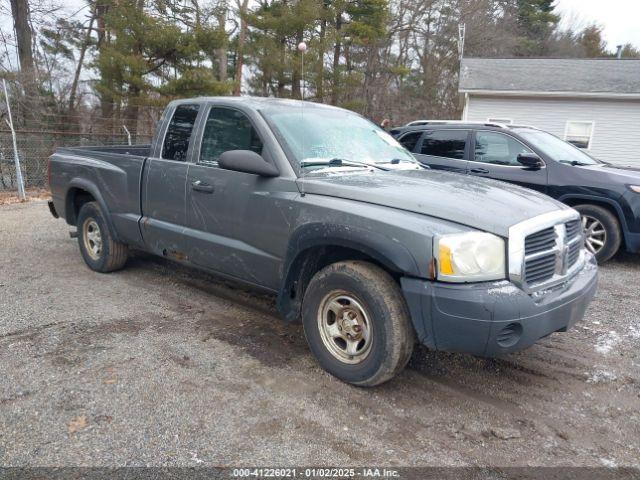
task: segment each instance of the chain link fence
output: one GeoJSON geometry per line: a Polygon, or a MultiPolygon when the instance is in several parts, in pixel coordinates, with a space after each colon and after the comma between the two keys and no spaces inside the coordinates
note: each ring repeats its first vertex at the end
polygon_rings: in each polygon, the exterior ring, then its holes
{"type": "Polygon", "coordinates": [[[157,122],[165,105],[136,105],[131,115],[133,109],[111,104],[106,107],[98,102],[83,101],[71,111],[62,111],[50,97],[27,95],[17,82],[7,82],[9,108],[7,108],[7,100],[0,87],[0,193],[18,193],[19,188],[11,128],[11,119],[16,136],[17,154],[26,192],[35,190],[40,192],[48,188],[47,169],[48,158],[58,147],[66,147],[150,143],[157,122]],[[103,110],[108,110],[106,116],[103,110]]]}

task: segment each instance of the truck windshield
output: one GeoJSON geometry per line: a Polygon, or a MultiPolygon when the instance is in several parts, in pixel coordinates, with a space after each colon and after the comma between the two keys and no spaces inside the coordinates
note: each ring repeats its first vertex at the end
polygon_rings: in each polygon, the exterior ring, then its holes
{"type": "Polygon", "coordinates": [[[373,123],[354,113],[342,110],[312,106],[293,110],[277,108],[269,109],[263,112],[282,139],[301,167],[307,169],[331,168],[348,166],[355,168],[365,168],[369,165],[397,164],[407,162],[418,164],[412,155],[390,135],[373,123]]]}
{"type": "Polygon", "coordinates": [[[595,165],[603,163],[590,156],[571,144],[562,140],[551,134],[540,130],[522,129],[516,129],[517,133],[537,149],[554,160],[563,163],[575,165],[595,165]]]}

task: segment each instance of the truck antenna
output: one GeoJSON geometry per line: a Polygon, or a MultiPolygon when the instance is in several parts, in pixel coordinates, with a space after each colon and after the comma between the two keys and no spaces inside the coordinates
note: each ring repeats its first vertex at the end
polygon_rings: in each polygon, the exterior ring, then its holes
{"type": "MultiPolygon", "coordinates": [[[[307,49],[307,44],[303,41],[297,45],[298,50],[301,54],[301,79],[302,83],[301,96],[301,123],[304,129],[304,103],[306,86],[305,82],[304,69],[304,56],[307,49]]],[[[302,155],[304,158],[305,152],[305,137],[303,134],[302,139],[302,155]]],[[[304,185],[303,181],[300,185],[301,196],[305,195],[304,189],[304,185]]]]}

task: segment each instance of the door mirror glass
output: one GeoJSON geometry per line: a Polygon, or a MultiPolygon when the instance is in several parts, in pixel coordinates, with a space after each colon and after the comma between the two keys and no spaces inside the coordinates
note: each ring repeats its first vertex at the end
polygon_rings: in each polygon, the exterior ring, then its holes
{"type": "Polygon", "coordinates": [[[232,150],[222,153],[219,157],[218,162],[218,166],[224,169],[241,172],[254,174],[266,177],[275,177],[279,175],[277,168],[263,159],[261,155],[250,150],[232,150]]]}
{"type": "Polygon", "coordinates": [[[533,153],[527,153],[523,154],[519,154],[517,157],[517,161],[524,166],[528,168],[536,170],[542,168],[544,165],[544,163],[539,156],[533,153]]]}

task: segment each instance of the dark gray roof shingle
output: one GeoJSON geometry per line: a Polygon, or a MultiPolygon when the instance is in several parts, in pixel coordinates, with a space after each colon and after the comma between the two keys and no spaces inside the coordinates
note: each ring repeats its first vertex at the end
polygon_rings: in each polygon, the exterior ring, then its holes
{"type": "Polygon", "coordinates": [[[462,60],[459,91],[487,90],[494,91],[561,92],[615,94],[640,94],[640,60],[594,59],[506,59],[484,58],[466,58],[462,60]]]}

